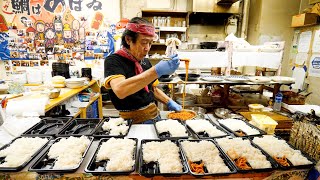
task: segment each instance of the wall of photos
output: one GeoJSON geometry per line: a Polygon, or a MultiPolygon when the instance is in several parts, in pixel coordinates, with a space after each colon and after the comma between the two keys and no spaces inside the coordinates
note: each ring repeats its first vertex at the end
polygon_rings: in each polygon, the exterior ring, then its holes
{"type": "Polygon", "coordinates": [[[68,63],[72,66],[76,64],[76,61],[95,60],[103,59],[114,47],[113,37],[116,33],[116,24],[120,19],[120,0],[0,0],[1,7],[0,20],[0,60],[4,60],[5,70],[10,73],[17,67],[25,67],[48,66],[51,62],[58,61],[64,61],[68,63]]]}

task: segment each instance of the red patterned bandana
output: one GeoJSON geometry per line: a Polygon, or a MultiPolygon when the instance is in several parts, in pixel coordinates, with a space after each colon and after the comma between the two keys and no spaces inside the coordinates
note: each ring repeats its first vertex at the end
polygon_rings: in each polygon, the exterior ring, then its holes
{"type": "MultiPolygon", "coordinates": [[[[138,60],[131,54],[130,53],[127,49],[123,47],[123,48],[115,52],[115,54],[117,54],[125,58],[126,58],[131,61],[135,63],[135,71],[136,75],[141,74],[143,71],[143,69],[138,60]]],[[[146,86],[143,88],[147,91],[146,92],[150,93],[149,92],[148,86],[146,86]]]]}
{"type": "Polygon", "coordinates": [[[156,36],[155,32],[155,28],[151,25],[141,24],[132,23],[128,23],[126,26],[126,30],[127,29],[131,31],[145,35],[152,36],[156,36]]]}

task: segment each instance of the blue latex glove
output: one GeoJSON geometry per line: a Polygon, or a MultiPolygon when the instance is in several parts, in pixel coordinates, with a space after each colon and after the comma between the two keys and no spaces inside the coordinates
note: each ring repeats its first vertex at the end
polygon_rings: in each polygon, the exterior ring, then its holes
{"type": "Polygon", "coordinates": [[[181,105],[177,104],[176,102],[171,99],[170,99],[168,103],[167,104],[168,109],[171,111],[181,111],[182,109],[181,105]]]}
{"type": "Polygon", "coordinates": [[[176,69],[178,69],[180,62],[179,58],[177,54],[170,56],[170,60],[166,61],[167,60],[163,60],[156,64],[155,67],[156,72],[159,78],[160,77],[163,75],[169,75],[173,73],[176,69]]]}

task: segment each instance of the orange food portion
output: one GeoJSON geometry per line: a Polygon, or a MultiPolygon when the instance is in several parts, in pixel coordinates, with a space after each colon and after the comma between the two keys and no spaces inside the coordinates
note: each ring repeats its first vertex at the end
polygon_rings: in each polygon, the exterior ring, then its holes
{"type": "Polygon", "coordinates": [[[237,167],[241,169],[242,170],[250,170],[253,168],[249,166],[245,157],[239,157],[239,158],[234,160],[237,167]]]}
{"type": "Polygon", "coordinates": [[[193,118],[197,115],[192,112],[188,111],[182,111],[180,112],[172,112],[168,114],[168,118],[171,119],[186,120],[188,120],[193,118]]]}
{"type": "Polygon", "coordinates": [[[290,166],[290,165],[287,160],[286,156],[280,157],[274,157],[276,156],[272,157],[280,164],[283,166],[290,166]]]}
{"type": "Polygon", "coordinates": [[[200,164],[195,163],[189,160],[188,163],[192,172],[199,174],[203,174],[205,173],[204,170],[204,164],[203,162],[200,164]]]}

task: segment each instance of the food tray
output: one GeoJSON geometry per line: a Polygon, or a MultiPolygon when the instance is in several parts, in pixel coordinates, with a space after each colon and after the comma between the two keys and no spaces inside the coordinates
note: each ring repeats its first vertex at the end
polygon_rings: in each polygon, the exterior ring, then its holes
{"type": "Polygon", "coordinates": [[[134,121],[130,119],[124,120],[127,121],[127,125],[129,126],[127,133],[123,135],[109,135],[110,132],[108,131],[103,130],[102,127],[104,122],[107,121],[107,123],[110,119],[111,118],[107,118],[103,120],[102,120],[100,124],[97,127],[93,134],[93,137],[98,138],[105,138],[116,137],[121,138],[127,136],[128,132],[129,132],[133,122],[134,121]]]}
{"type": "Polygon", "coordinates": [[[181,120],[177,120],[178,122],[184,126],[188,135],[188,136],[172,137],[170,133],[168,132],[159,133],[156,126],[156,122],[158,122],[164,120],[168,120],[166,119],[162,119],[160,120],[153,120],[154,122],[153,124],[157,135],[159,139],[168,139],[172,140],[185,139],[189,139],[187,138],[192,137],[192,135],[188,128],[186,127],[185,122],[184,124],[181,120]]]}
{"type": "MultiPolygon", "coordinates": [[[[310,161],[313,163],[311,164],[305,165],[293,166],[293,165],[287,158],[287,160],[290,165],[289,167],[285,166],[284,166],[279,163],[270,155],[269,155],[273,160],[281,169],[285,169],[285,170],[293,168],[300,169],[309,169],[313,167],[316,163],[316,161],[309,156],[304,153],[301,150],[301,154],[305,157],[310,161]]],[[[251,140],[251,143],[256,147],[262,151],[264,153],[268,154],[263,148],[256,144],[251,140]]],[[[300,150],[294,147],[290,144],[286,142],[291,148],[295,150],[300,150]]],[[[274,136],[280,140],[281,138],[277,136],[274,136]]]]}
{"type": "Polygon", "coordinates": [[[92,137],[88,137],[90,141],[90,142],[83,155],[81,160],[77,166],[69,169],[53,169],[56,159],[50,159],[47,154],[48,154],[50,149],[53,144],[58,142],[63,138],[68,138],[66,137],[60,137],[56,139],[55,139],[53,143],[49,146],[41,157],[37,159],[35,163],[30,166],[29,171],[41,173],[48,173],[59,172],[63,173],[74,172],[79,168],[90,147],[92,143],[94,138],[92,137]]]}
{"type": "Polygon", "coordinates": [[[59,133],[59,131],[63,129],[63,127],[73,118],[65,117],[61,117],[57,118],[46,118],[42,119],[39,123],[36,124],[32,127],[23,133],[22,136],[37,136],[35,137],[44,136],[54,136],[59,133]]]}
{"type": "MultiPolygon", "coordinates": [[[[0,167],[0,171],[9,171],[14,172],[22,170],[32,159],[36,156],[45,148],[52,138],[53,137],[47,136],[43,136],[39,138],[47,138],[48,140],[48,142],[44,144],[41,148],[32,155],[30,159],[25,162],[21,165],[17,167],[0,167]]],[[[16,140],[20,138],[21,138],[23,137],[18,137],[14,139],[9,143],[1,147],[0,150],[2,150],[8,147],[16,140]]],[[[4,157],[0,157],[0,164],[2,164],[5,158],[4,157]]]]}
{"type": "Polygon", "coordinates": [[[135,171],[135,166],[137,163],[137,153],[138,139],[134,138],[127,138],[133,140],[137,143],[136,144],[134,151],[133,158],[135,160],[135,164],[130,171],[116,171],[110,172],[112,171],[106,171],[105,167],[107,166],[108,160],[98,161],[96,161],[96,157],[101,146],[103,142],[107,142],[110,138],[102,138],[104,139],[100,139],[98,147],[95,152],[93,156],[90,160],[90,161],[85,170],[85,172],[93,174],[101,174],[120,175],[128,175],[133,172],[135,171]]]}
{"type": "Polygon", "coordinates": [[[201,140],[179,140],[179,146],[183,153],[184,161],[185,159],[188,169],[188,171],[194,176],[210,176],[227,175],[236,173],[237,171],[234,165],[231,161],[232,161],[218,146],[214,141],[210,139],[206,139],[205,141],[209,141],[213,143],[216,146],[220,153],[219,154],[219,155],[223,160],[226,165],[227,165],[230,170],[230,172],[220,173],[208,173],[208,172],[205,166],[204,169],[205,173],[203,174],[199,174],[192,172],[188,162],[188,159],[185,153],[181,144],[181,142],[185,141],[198,142],[203,141],[201,140]]]}
{"type": "Polygon", "coordinates": [[[71,136],[79,137],[83,135],[87,136],[91,136],[94,132],[96,128],[100,122],[101,119],[95,118],[91,119],[75,119],[68,123],[57,135],[58,137],[62,137],[71,136]]]}
{"type": "Polygon", "coordinates": [[[201,78],[200,79],[204,81],[213,82],[219,82],[224,80],[224,77],[222,76],[216,76],[208,75],[206,76],[201,76],[201,78]]]}
{"type": "MultiPolygon", "coordinates": [[[[217,147],[224,152],[225,156],[226,154],[228,158],[232,163],[235,168],[236,168],[237,172],[243,173],[252,172],[266,172],[271,171],[278,168],[278,165],[272,157],[267,153],[263,151],[260,152],[267,157],[265,158],[270,162],[272,167],[271,168],[257,169],[244,170],[237,167],[235,163],[227,154],[227,152],[225,152],[223,148],[219,146],[219,144],[215,141],[214,141],[217,147]]],[[[251,144],[254,148],[261,150],[254,144],[253,144],[250,139],[243,137],[239,137],[242,138],[244,140],[248,140],[252,143],[251,144]]],[[[230,138],[228,139],[232,139],[234,138],[230,138]]]]}
{"type": "Polygon", "coordinates": [[[195,134],[195,136],[199,139],[205,139],[218,138],[228,136],[230,135],[230,133],[219,126],[218,126],[214,123],[208,119],[204,119],[210,122],[210,124],[213,124],[211,125],[217,128],[217,129],[225,133],[226,133],[226,135],[216,136],[214,136],[210,137],[209,134],[205,133],[206,132],[201,132],[197,133],[186,123],[186,127],[190,130],[191,133],[195,134]]]}
{"type": "Polygon", "coordinates": [[[244,122],[247,124],[247,125],[259,131],[259,134],[251,135],[247,135],[241,136],[235,131],[233,131],[229,128],[223,124],[219,122],[219,119],[218,121],[219,125],[233,134],[237,137],[251,137],[264,135],[267,133],[249,123],[243,120],[239,119],[236,119],[244,122]]]}
{"type": "Polygon", "coordinates": [[[231,75],[232,76],[227,76],[226,75],[225,80],[235,82],[240,82],[238,83],[244,82],[248,82],[249,80],[247,76],[243,76],[231,75]]]}
{"type": "Polygon", "coordinates": [[[183,158],[183,155],[181,149],[178,144],[178,141],[176,140],[170,140],[170,141],[175,143],[179,148],[180,149],[179,153],[183,168],[182,173],[162,173],[158,172],[160,171],[158,162],[151,162],[147,164],[143,162],[143,155],[142,148],[144,144],[154,141],[159,142],[165,141],[166,140],[148,139],[143,139],[142,141],[141,139],[141,144],[139,154],[140,152],[139,159],[139,174],[146,177],[161,176],[179,176],[184,175],[188,173],[188,169],[183,158]]]}

